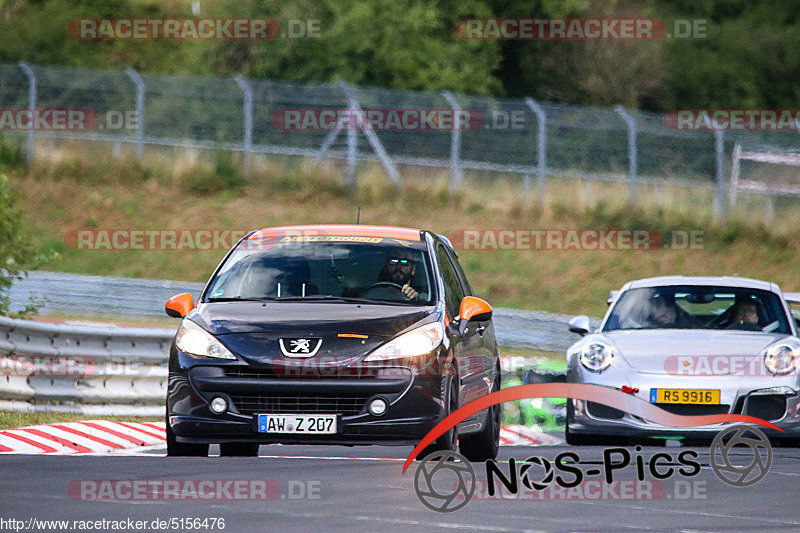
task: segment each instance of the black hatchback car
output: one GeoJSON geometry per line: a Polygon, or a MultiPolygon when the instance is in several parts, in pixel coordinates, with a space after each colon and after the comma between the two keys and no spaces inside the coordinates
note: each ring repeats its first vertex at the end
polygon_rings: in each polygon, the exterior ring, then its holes
{"type": "MultiPolygon", "coordinates": [[[[207,455],[211,442],[220,444],[221,455],[257,455],[260,444],[416,444],[437,423],[460,406],[499,389],[501,377],[490,305],[473,295],[453,247],[446,238],[428,231],[396,227],[332,225],[267,228],[249,233],[228,252],[205,287],[195,308],[191,294],[176,295],[166,303],[166,314],[183,319],[170,350],[167,407],[168,455],[207,455]]],[[[481,461],[497,456],[500,427],[499,404],[464,421],[430,445],[432,449],[459,449],[468,459],[481,461]]]]}

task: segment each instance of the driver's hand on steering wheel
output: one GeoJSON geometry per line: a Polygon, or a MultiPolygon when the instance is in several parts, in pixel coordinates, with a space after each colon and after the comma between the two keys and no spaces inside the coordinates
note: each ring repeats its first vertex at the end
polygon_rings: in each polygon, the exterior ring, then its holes
{"type": "Polygon", "coordinates": [[[418,292],[411,287],[409,283],[402,286],[401,293],[409,300],[415,300],[418,296],[418,292]]]}

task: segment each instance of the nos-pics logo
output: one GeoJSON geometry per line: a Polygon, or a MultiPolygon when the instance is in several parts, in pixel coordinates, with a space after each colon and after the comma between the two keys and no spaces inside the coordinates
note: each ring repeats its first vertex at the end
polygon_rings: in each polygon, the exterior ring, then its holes
{"type": "MultiPolygon", "coordinates": [[[[751,486],[757,483],[767,475],[773,459],[772,447],[766,435],[755,427],[747,425],[734,425],[719,432],[713,440],[709,452],[710,465],[717,477],[726,484],[740,488],[751,486]]],[[[475,494],[478,483],[474,466],[463,456],[453,451],[436,451],[425,457],[419,464],[414,479],[414,486],[418,499],[429,509],[439,512],[452,512],[462,508],[470,502],[475,494]]],[[[554,480],[566,487],[581,483],[576,477],[566,484],[554,472],[560,468],[574,476],[577,472],[576,465],[580,464],[580,457],[574,451],[559,455],[554,467],[551,461],[543,457],[532,457],[524,461],[508,461],[513,470],[515,462],[521,465],[518,472],[509,472],[507,478],[521,477],[523,485],[532,490],[545,490],[554,480]],[[575,461],[565,464],[561,459],[561,455],[568,455],[575,461]],[[534,480],[533,470],[541,472],[541,479],[534,480]]],[[[630,455],[624,448],[604,449],[605,482],[610,484],[613,479],[613,471],[625,468],[632,464],[630,455]],[[626,457],[624,461],[605,461],[616,454],[626,457]]],[[[694,450],[686,450],[679,461],[689,468],[676,471],[687,477],[700,474],[700,464],[695,461],[699,455],[694,450]],[[690,475],[684,472],[694,470],[690,475]]],[[[497,461],[491,460],[485,463],[488,484],[493,485],[496,474],[502,471],[497,461]]],[[[513,490],[518,490],[515,482],[513,490]]],[[[587,476],[594,472],[586,471],[587,476]]],[[[585,476],[581,473],[580,480],[585,476]]]]}

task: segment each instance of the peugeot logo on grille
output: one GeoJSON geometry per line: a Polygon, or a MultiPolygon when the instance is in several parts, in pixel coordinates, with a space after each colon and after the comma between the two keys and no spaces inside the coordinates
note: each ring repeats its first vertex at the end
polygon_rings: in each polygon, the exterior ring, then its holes
{"type": "Polygon", "coordinates": [[[280,338],[279,341],[280,349],[284,356],[291,357],[311,357],[315,355],[320,348],[322,343],[322,338],[280,338]]]}

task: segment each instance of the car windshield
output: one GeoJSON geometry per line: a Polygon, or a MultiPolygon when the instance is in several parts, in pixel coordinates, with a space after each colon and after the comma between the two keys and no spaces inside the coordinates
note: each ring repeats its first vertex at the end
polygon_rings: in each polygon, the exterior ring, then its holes
{"type": "Polygon", "coordinates": [[[227,259],[211,282],[205,296],[206,301],[257,300],[295,301],[356,300],[413,305],[430,305],[433,300],[431,267],[424,243],[392,239],[330,236],[303,240],[281,238],[261,239],[255,244],[244,240],[227,259]]]}
{"type": "Polygon", "coordinates": [[[614,305],[603,327],[603,331],[639,329],[700,329],[754,331],[790,334],[791,330],[787,317],[779,296],[769,291],[736,287],[694,286],[664,286],[632,289],[623,292],[614,305]]]}

